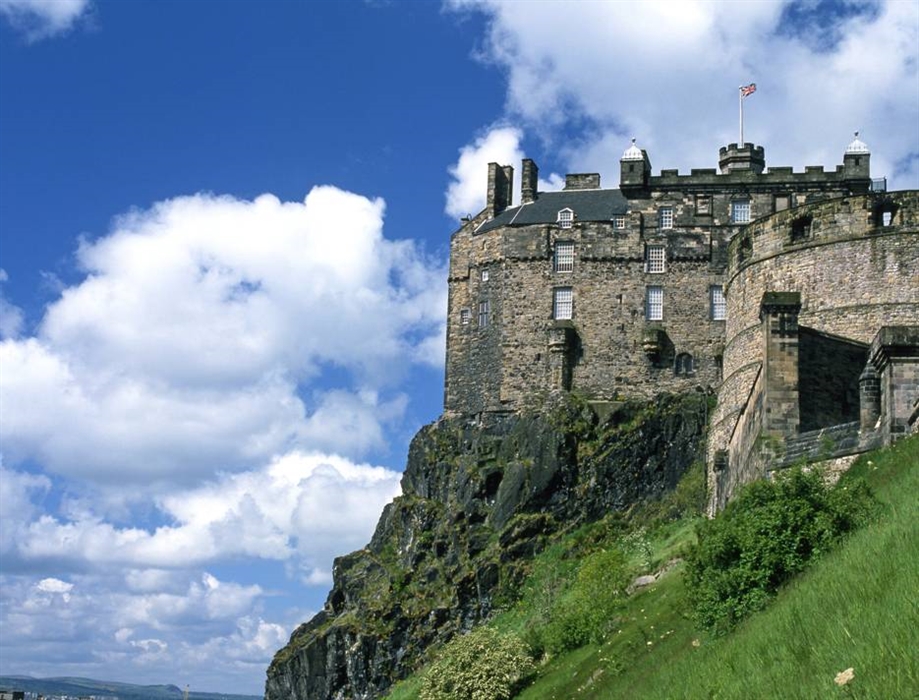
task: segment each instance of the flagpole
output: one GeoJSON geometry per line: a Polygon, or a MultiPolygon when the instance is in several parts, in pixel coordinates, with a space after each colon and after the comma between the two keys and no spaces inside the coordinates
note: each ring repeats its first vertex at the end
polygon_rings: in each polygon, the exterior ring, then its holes
{"type": "Polygon", "coordinates": [[[739,143],[739,147],[743,148],[744,143],[743,128],[743,88],[742,86],[738,88],[739,104],[739,130],[740,134],[739,143]]]}

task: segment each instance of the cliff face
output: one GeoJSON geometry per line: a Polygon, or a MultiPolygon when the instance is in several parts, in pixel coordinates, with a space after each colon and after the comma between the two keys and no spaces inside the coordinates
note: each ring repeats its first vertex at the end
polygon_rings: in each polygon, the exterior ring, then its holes
{"type": "Polygon", "coordinates": [[[410,674],[423,659],[425,650],[486,619],[495,608],[512,601],[529,559],[560,529],[590,521],[671,489],[685,470],[701,456],[709,396],[697,393],[621,406],[601,422],[587,405],[567,398],[540,415],[443,419],[420,430],[412,442],[402,483],[403,494],[385,508],[370,543],[363,549],[335,560],[334,583],[322,612],[294,631],[287,646],[278,651],[268,670],[265,700],[362,700],[379,697],[396,680],[410,674]]]}

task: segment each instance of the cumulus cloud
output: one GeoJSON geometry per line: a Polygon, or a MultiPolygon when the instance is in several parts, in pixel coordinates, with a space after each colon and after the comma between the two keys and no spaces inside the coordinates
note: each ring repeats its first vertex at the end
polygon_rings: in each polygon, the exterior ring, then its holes
{"type": "Polygon", "coordinates": [[[892,187],[916,187],[919,179],[919,134],[914,126],[919,114],[919,56],[919,6],[908,2],[815,4],[801,3],[622,2],[610,3],[517,3],[494,0],[456,0],[450,4],[456,11],[481,12],[489,19],[488,36],[480,54],[505,69],[508,76],[508,117],[542,138],[548,150],[558,154],[570,171],[601,171],[605,182],[618,182],[618,160],[633,135],[659,168],[715,167],[718,147],[737,140],[737,86],[755,81],[760,89],[747,101],[745,138],[766,146],[767,165],[838,164],[854,130],[860,128],[873,153],[872,172],[890,176],[892,187]]]}
{"type": "MultiPolygon", "coordinates": [[[[79,571],[87,568],[121,570],[127,567],[125,582],[130,590],[138,592],[174,589],[175,570],[240,557],[288,562],[306,583],[329,583],[332,557],[361,547],[369,538],[382,507],[399,493],[399,473],[379,467],[353,463],[341,457],[294,452],[274,460],[264,468],[222,476],[193,489],[175,492],[160,499],[156,505],[163,519],[171,523],[150,529],[117,525],[88,510],[73,519],[40,512],[30,503],[29,492],[47,487],[46,479],[4,469],[4,527],[14,534],[2,540],[4,559],[21,562],[55,561],[57,567],[79,571]]],[[[216,595],[215,578],[205,576],[204,585],[216,595]]],[[[52,591],[50,582],[41,590],[52,591]]]]}
{"type": "Polygon", "coordinates": [[[68,32],[88,12],[91,6],[90,0],[0,0],[0,12],[16,30],[24,34],[28,41],[36,41],[68,32]]]}
{"type": "Polygon", "coordinates": [[[53,577],[31,582],[25,577],[0,577],[0,624],[8,633],[0,637],[0,648],[5,664],[42,676],[79,669],[88,670],[117,666],[122,676],[136,682],[163,683],[163,667],[182,676],[203,668],[213,687],[226,686],[228,678],[246,689],[255,685],[274,652],[286,642],[294,620],[271,621],[256,612],[267,593],[258,585],[238,585],[204,571],[197,575],[179,574],[184,583],[174,590],[135,591],[122,587],[116,575],[78,575],[67,581],[53,577]]]}
{"type": "Polygon", "coordinates": [[[451,180],[447,190],[445,212],[452,217],[459,218],[467,214],[476,214],[484,207],[486,195],[487,177],[487,165],[491,162],[496,162],[502,165],[513,165],[518,163],[523,155],[519,145],[523,134],[517,128],[502,126],[492,128],[469,144],[461,148],[458,161],[449,168],[451,180]]]}
{"type": "Polygon", "coordinates": [[[87,276],[49,306],[34,338],[8,338],[0,344],[0,386],[6,410],[0,433],[6,455],[15,462],[32,457],[56,473],[98,481],[194,480],[217,469],[238,470],[295,448],[334,450],[355,458],[385,446],[384,427],[403,418],[406,397],[392,392],[412,365],[437,367],[443,360],[430,352],[430,346],[442,347],[445,294],[443,269],[408,241],[392,241],[382,235],[384,203],[330,187],[317,187],[301,202],[282,202],[268,194],[251,201],[203,194],[169,200],[118,218],[109,236],[81,243],[77,260],[87,276]],[[327,383],[330,367],[338,385],[327,383]]]}

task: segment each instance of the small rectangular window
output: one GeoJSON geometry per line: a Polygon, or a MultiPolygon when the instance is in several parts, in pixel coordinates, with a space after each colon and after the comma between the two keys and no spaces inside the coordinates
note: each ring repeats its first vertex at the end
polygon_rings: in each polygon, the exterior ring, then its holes
{"type": "Polygon", "coordinates": [[[749,200],[740,200],[732,202],[731,208],[731,219],[732,223],[748,223],[751,219],[751,206],[749,200]]]}
{"type": "Polygon", "coordinates": [[[650,321],[658,321],[663,319],[663,288],[659,286],[648,286],[646,296],[646,319],[650,321]]]}
{"type": "Polygon", "coordinates": [[[565,229],[572,228],[573,222],[573,211],[570,209],[563,209],[558,212],[557,221],[559,227],[565,229]]]}
{"type": "Polygon", "coordinates": [[[626,225],[626,220],[625,216],[617,215],[612,218],[613,228],[616,229],[625,229],[626,225]]]}
{"type": "Polygon", "coordinates": [[[720,285],[712,285],[710,288],[710,307],[712,320],[726,320],[726,300],[724,296],[723,289],[720,285]]]}
{"type": "Polygon", "coordinates": [[[471,318],[471,312],[469,308],[462,308],[460,311],[460,321],[461,325],[469,325],[471,318]]]}
{"type": "Polygon", "coordinates": [[[490,305],[489,300],[479,302],[478,317],[478,324],[480,328],[484,328],[488,326],[489,321],[490,305]]]}
{"type": "Polygon", "coordinates": [[[553,298],[553,318],[557,320],[565,320],[573,318],[573,291],[571,287],[560,287],[554,289],[553,298]]]}
{"type": "Polygon", "coordinates": [[[555,247],[554,264],[554,268],[555,272],[570,272],[573,270],[574,258],[574,243],[570,242],[557,242],[555,247]]]}
{"type": "Polygon", "coordinates": [[[489,280],[489,272],[487,269],[481,271],[481,281],[486,282],[489,280]]]}
{"type": "Polygon", "coordinates": [[[646,272],[651,273],[662,273],[666,271],[666,262],[665,247],[662,245],[648,245],[646,248],[646,272]]]}
{"type": "Polygon", "coordinates": [[[673,229],[673,207],[664,207],[659,210],[659,227],[662,229],[673,229]]]}

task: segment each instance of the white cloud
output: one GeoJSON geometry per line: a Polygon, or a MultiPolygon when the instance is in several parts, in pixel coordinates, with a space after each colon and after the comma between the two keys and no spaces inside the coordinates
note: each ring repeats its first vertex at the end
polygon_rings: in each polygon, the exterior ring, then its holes
{"type": "Polygon", "coordinates": [[[89,10],[91,6],[90,0],[0,0],[0,14],[4,15],[13,27],[24,34],[28,41],[35,41],[64,33],[71,29],[89,10]]]}
{"type": "MultiPolygon", "coordinates": [[[[87,510],[73,520],[47,514],[39,515],[28,499],[28,490],[45,488],[47,480],[4,469],[4,527],[14,534],[4,541],[4,557],[22,562],[54,561],[56,567],[76,570],[101,567],[116,570],[128,567],[124,582],[131,591],[175,590],[175,575],[168,570],[241,557],[290,562],[308,583],[328,583],[333,556],[362,547],[369,539],[382,507],[398,494],[400,474],[383,468],[353,463],[341,457],[293,452],[278,458],[262,469],[222,476],[195,489],[176,492],[161,499],[157,507],[163,518],[173,523],[152,529],[116,525],[87,510]]],[[[216,592],[215,579],[206,577],[203,584],[216,592]]]]}
{"type": "Polygon", "coordinates": [[[24,319],[22,311],[17,307],[8,301],[2,291],[2,284],[8,281],[8,276],[5,270],[0,267],[0,340],[7,338],[14,338],[19,335],[23,327],[24,319]]]}
{"type": "Polygon", "coordinates": [[[737,140],[737,86],[756,80],[759,90],[747,100],[745,139],[766,146],[767,165],[836,165],[856,128],[872,148],[872,173],[892,176],[892,187],[918,187],[919,158],[900,160],[919,151],[919,77],[919,4],[892,0],[878,6],[857,4],[823,5],[822,14],[791,17],[807,6],[768,2],[709,2],[521,3],[492,0],[460,0],[451,4],[456,10],[484,12],[491,24],[482,57],[499,65],[508,73],[508,117],[542,138],[572,172],[598,171],[609,185],[618,182],[618,159],[633,135],[648,150],[657,168],[715,167],[718,147],[737,140]]]}
{"type": "Polygon", "coordinates": [[[141,683],[162,683],[164,667],[182,678],[199,671],[212,685],[199,687],[227,687],[228,680],[237,682],[237,688],[256,689],[274,652],[284,644],[294,624],[306,613],[290,610],[291,620],[269,620],[257,612],[267,593],[260,586],[229,583],[204,570],[194,579],[183,573],[184,584],[176,590],[139,592],[123,590],[116,575],[78,575],[70,582],[54,578],[0,577],[0,624],[5,633],[0,639],[0,649],[7,667],[25,670],[39,676],[81,669],[95,676],[110,674],[115,667],[119,676],[141,683]]]}
{"type": "Polygon", "coordinates": [[[452,217],[459,218],[467,214],[477,214],[485,205],[487,182],[487,164],[494,161],[502,165],[517,165],[523,156],[519,146],[522,135],[519,129],[511,127],[495,127],[479,137],[472,143],[461,148],[458,161],[449,168],[449,173],[452,179],[447,189],[445,212],[452,217]]]}
{"type": "Polygon", "coordinates": [[[282,202],[268,194],[251,201],[205,195],[177,198],[119,218],[111,235],[81,245],[77,258],[88,276],[49,306],[36,336],[0,343],[0,386],[6,411],[0,433],[9,459],[35,458],[57,473],[104,482],[195,480],[217,468],[237,470],[297,447],[338,451],[354,457],[385,446],[383,426],[401,419],[406,405],[403,395],[391,393],[413,363],[426,367],[444,360],[432,357],[431,347],[442,347],[445,294],[443,268],[423,256],[411,242],[387,240],[382,233],[384,203],[330,187],[316,187],[302,203],[282,202]],[[323,371],[337,367],[339,385],[329,385],[323,371]]]}

